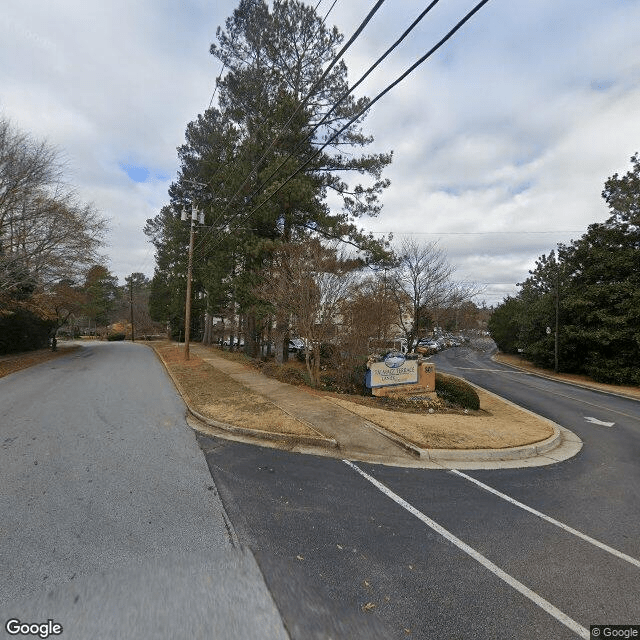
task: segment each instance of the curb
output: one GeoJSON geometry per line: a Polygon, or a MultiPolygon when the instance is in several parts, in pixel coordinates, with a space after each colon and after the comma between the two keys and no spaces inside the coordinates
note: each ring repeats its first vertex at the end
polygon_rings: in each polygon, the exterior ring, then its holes
{"type": "Polygon", "coordinates": [[[496,363],[507,367],[521,371],[530,375],[544,379],[553,381],[587,390],[589,390],[604,394],[615,396],[620,398],[632,400],[640,403],[640,398],[627,394],[600,388],[599,387],[572,381],[564,380],[549,374],[541,373],[514,364],[502,362],[495,359],[495,354],[491,356],[491,360],[496,363]]]}
{"type": "MultiPolygon", "coordinates": [[[[417,458],[427,460],[436,464],[450,462],[482,462],[515,461],[539,457],[559,447],[563,441],[561,429],[557,424],[496,394],[469,382],[473,386],[494,397],[549,424],[553,430],[553,434],[544,440],[526,445],[499,449],[426,449],[418,446],[399,435],[365,419],[368,426],[417,458]]],[[[292,446],[303,445],[328,449],[339,449],[339,443],[333,438],[316,438],[312,436],[299,436],[251,429],[217,421],[202,415],[191,407],[189,397],[160,354],[153,349],[185,403],[188,413],[205,425],[239,436],[272,442],[283,442],[292,446]]],[[[191,426],[195,430],[198,426],[191,426]]]]}
{"type": "Polygon", "coordinates": [[[496,398],[549,424],[553,430],[553,434],[544,440],[530,444],[499,449],[428,449],[422,448],[399,435],[367,420],[366,424],[413,455],[433,461],[477,461],[520,460],[540,456],[562,445],[562,434],[559,425],[487,390],[467,381],[471,385],[496,398]]]}
{"type": "Polygon", "coordinates": [[[184,402],[188,412],[199,421],[211,427],[223,430],[235,435],[271,441],[284,442],[292,445],[300,444],[330,449],[339,447],[336,440],[330,438],[307,436],[295,436],[291,434],[285,434],[245,428],[214,420],[203,415],[193,409],[190,405],[190,399],[178,380],[173,374],[161,355],[152,347],[153,350],[171,379],[184,402]]]}
{"type": "Polygon", "coordinates": [[[555,449],[561,444],[562,436],[559,427],[554,426],[554,432],[552,436],[538,443],[502,449],[455,450],[449,449],[421,449],[421,455],[435,462],[440,461],[487,461],[510,460],[519,460],[536,457],[555,449]]]}
{"type": "Polygon", "coordinates": [[[381,427],[368,422],[374,429],[418,457],[434,461],[485,461],[508,460],[518,460],[540,456],[558,447],[562,441],[562,435],[558,425],[551,423],[554,433],[546,439],[537,443],[500,449],[427,449],[419,447],[396,434],[392,434],[381,427]]]}
{"type": "Polygon", "coordinates": [[[416,457],[421,457],[421,449],[412,443],[406,440],[401,436],[389,431],[378,425],[367,420],[365,420],[365,424],[384,437],[385,437],[408,452],[416,457]]]}
{"type": "Polygon", "coordinates": [[[217,421],[206,417],[191,408],[185,400],[188,412],[198,420],[209,426],[224,430],[235,435],[250,437],[271,441],[284,442],[293,445],[298,444],[328,448],[338,448],[338,444],[336,440],[328,438],[316,438],[312,436],[303,436],[273,432],[269,432],[256,429],[251,429],[217,421]]]}

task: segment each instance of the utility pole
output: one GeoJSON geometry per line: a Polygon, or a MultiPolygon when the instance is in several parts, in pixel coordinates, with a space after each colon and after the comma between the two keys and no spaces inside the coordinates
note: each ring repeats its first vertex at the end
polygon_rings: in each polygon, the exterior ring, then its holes
{"type": "Polygon", "coordinates": [[[134,322],[133,299],[133,273],[130,278],[129,288],[130,290],[130,314],[131,330],[132,334],[131,339],[133,343],[135,340],[134,333],[135,335],[134,326],[134,322]]]}
{"type": "MultiPolygon", "coordinates": [[[[190,357],[189,351],[190,339],[191,305],[191,290],[194,241],[194,232],[196,220],[203,224],[204,222],[204,212],[199,213],[197,207],[192,204],[192,209],[190,225],[190,236],[188,256],[187,287],[186,292],[185,315],[185,338],[184,359],[189,361],[190,357]]],[[[183,207],[181,220],[186,221],[188,215],[185,207],[183,207]]]]}
{"type": "Polygon", "coordinates": [[[559,269],[559,261],[556,264],[556,276],[555,299],[555,329],[554,352],[554,371],[558,374],[559,366],[559,288],[560,284],[559,269]]]}

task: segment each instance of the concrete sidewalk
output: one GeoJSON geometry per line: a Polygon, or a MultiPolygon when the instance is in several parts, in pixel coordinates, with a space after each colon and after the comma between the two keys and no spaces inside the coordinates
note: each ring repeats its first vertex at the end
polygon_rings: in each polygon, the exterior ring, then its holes
{"type": "Polygon", "coordinates": [[[336,447],[345,455],[355,455],[376,461],[401,460],[409,460],[415,457],[410,450],[393,440],[391,436],[381,433],[374,425],[363,418],[327,400],[291,385],[283,383],[263,375],[243,365],[215,355],[208,349],[196,345],[191,347],[194,353],[204,361],[253,391],[268,398],[271,402],[290,415],[336,443],[336,447]]]}
{"type": "MultiPolygon", "coordinates": [[[[420,449],[396,434],[385,430],[362,417],[328,400],[303,389],[269,378],[247,366],[217,355],[211,349],[195,344],[191,346],[192,353],[209,365],[220,371],[248,389],[263,396],[284,411],[326,438],[334,447],[298,441],[293,435],[280,441],[259,442],[266,446],[275,446],[305,453],[344,458],[406,467],[475,469],[480,468],[510,468],[548,465],[564,460],[576,454],[582,446],[580,439],[566,429],[555,424],[553,436],[540,443],[504,449],[436,450],[420,449]]],[[[262,434],[246,429],[237,429],[230,425],[222,425],[203,416],[189,406],[189,399],[185,396],[185,402],[197,420],[191,422],[193,427],[210,435],[225,435],[224,430],[228,426],[235,439],[251,442],[260,441],[262,434]]]]}

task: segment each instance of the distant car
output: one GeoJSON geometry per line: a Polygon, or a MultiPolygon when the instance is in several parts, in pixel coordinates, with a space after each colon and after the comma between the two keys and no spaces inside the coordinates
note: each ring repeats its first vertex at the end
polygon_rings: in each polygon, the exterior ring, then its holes
{"type": "MultiPolygon", "coordinates": [[[[233,345],[236,346],[243,347],[244,345],[244,339],[243,339],[238,340],[237,338],[233,340],[233,345]]],[[[226,338],[223,342],[223,346],[231,346],[231,343],[230,338],[226,338]]]]}
{"type": "Polygon", "coordinates": [[[303,351],[305,346],[303,340],[299,338],[294,338],[289,340],[288,348],[289,352],[299,352],[303,351]]]}
{"type": "Polygon", "coordinates": [[[431,339],[424,338],[419,340],[414,350],[418,353],[425,355],[430,355],[439,351],[440,347],[437,342],[431,339]]]}

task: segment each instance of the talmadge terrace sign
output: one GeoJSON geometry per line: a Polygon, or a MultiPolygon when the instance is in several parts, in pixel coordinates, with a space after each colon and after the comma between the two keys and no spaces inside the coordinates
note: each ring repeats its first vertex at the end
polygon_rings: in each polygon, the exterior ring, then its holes
{"type": "Polygon", "coordinates": [[[400,352],[391,352],[382,359],[374,357],[370,358],[367,364],[368,369],[366,377],[366,386],[372,389],[372,394],[378,396],[389,395],[399,393],[403,395],[408,394],[422,394],[435,392],[435,366],[429,362],[424,362],[422,358],[408,359],[400,352]]]}

